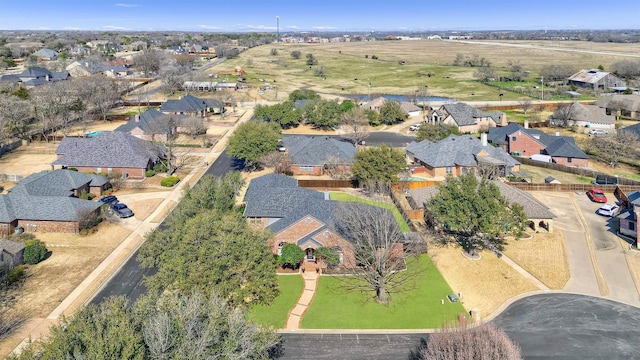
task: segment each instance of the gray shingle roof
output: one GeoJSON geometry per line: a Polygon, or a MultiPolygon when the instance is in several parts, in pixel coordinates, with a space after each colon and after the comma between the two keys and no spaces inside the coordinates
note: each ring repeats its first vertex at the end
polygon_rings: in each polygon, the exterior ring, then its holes
{"type": "Polygon", "coordinates": [[[489,114],[481,110],[471,106],[465,103],[453,103],[449,104],[443,104],[441,108],[445,112],[451,116],[458,126],[475,125],[477,122],[477,118],[487,117],[491,117],[497,123],[499,123],[499,119],[502,113],[496,112],[489,114]]]}
{"type": "Polygon", "coordinates": [[[65,137],[56,150],[56,154],[62,157],[54,161],[51,165],[57,165],[73,167],[131,168],[146,168],[149,162],[157,162],[164,154],[164,147],[138,138],[121,131],[104,131],[92,138],[85,138],[65,137]]]}
{"type": "Polygon", "coordinates": [[[500,148],[489,146],[482,146],[481,140],[469,135],[450,135],[450,136],[435,143],[424,143],[412,144],[407,148],[413,154],[415,158],[432,167],[466,166],[471,167],[477,166],[479,156],[476,156],[483,150],[491,157],[502,161],[509,166],[519,165],[519,163],[500,148]]]}
{"type": "Polygon", "coordinates": [[[555,157],[562,157],[573,158],[588,159],[588,155],[578,148],[572,140],[567,139],[567,137],[549,137],[551,138],[555,138],[550,144],[546,146],[545,150],[546,154],[555,157]]]}
{"type": "MultiPolygon", "coordinates": [[[[615,124],[615,116],[607,115],[605,109],[600,107],[596,105],[585,105],[575,102],[570,105],[571,107],[571,119],[569,120],[575,121],[588,122],[600,124],[615,124]]],[[[555,118],[554,113],[551,118],[555,118]]]]}
{"type": "MultiPolygon", "coordinates": [[[[549,209],[548,207],[527,192],[508,185],[498,181],[492,181],[498,188],[502,196],[511,204],[516,203],[522,206],[528,219],[552,219],[556,217],[549,209]]],[[[417,189],[409,190],[409,194],[414,200],[417,206],[428,203],[432,197],[436,196],[439,192],[439,186],[431,186],[417,189]]]]}
{"type": "Polygon", "coordinates": [[[575,143],[575,138],[568,136],[555,136],[549,135],[539,130],[533,129],[527,129],[516,123],[512,123],[504,127],[490,128],[487,137],[488,141],[494,144],[505,144],[509,142],[508,137],[518,131],[522,131],[543,145],[547,154],[551,156],[560,157],[567,157],[588,159],[588,157],[575,143]]]}
{"type": "Polygon", "coordinates": [[[203,99],[195,97],[191,95],[187,95],[178,100],[168,100],[160,106],[160,111],[165,112],[189,112],[206,110],[209,107],[220,107],[223,105],[220,101],[212,99],[203,99]]]}
{"type": "Polygon", "coordinates": [[[139,115],[139,117],[136,121],[136,116],[133,117],[127,122],[114,130],[129,133],[136,128],[140,128],[145,134],[168,134],[170,131],[171,125],[170,127],[169,122],[172,118],[175,122],[175,126],[179,127],[184,125],[189,120],[196,119],[202,122],[202,120],[188,115],[178,114],[166,114],[154,109],[150,109],[139,115]]]}
{"type": "Polygon", "coordinates": [[[294,165],[322,165],[330,163],[345,164],[349,164],[353,163],[356,150],[355,146],[349,142],[339,140],[334,138],[323,136],[304,136],[295,135],[291,136],[284,136],[282,142],[283,146],[288,150],[288,154],[294,165]]]}
{"type": "Polygon", "coordinates": [[[7,195],[0,195],[0,222],[8,223],[17,219],[32,220],[65,221],[76,221],[80,213],[84,211],[93,211],[100,207],[100,203],[71,197],[73,190],[87,184],[91,186],[98,186],[103,185],[108,181],[105,177],[80,173],[68,170],[56,170],[54,171],[45,171],[31,175],[20,181],[7,195]]]}
{"type": "Polygon", "coordinates": [[[0,252],[4,250],[5,251],[12,255],[14,255],[21,251],[25,248],[25,244],[23,243],[17,242],[2,238],[0,238],[0,252]]]}

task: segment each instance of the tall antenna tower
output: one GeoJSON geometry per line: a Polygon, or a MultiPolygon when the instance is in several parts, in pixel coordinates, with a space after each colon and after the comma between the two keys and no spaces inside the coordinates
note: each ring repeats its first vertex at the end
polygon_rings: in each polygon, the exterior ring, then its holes
{"type": "Polygon", "coordinates": [[[280,42],[279,29],[279,16],[276,16],[277,28],[277,37],[276,42],[278,43],[280,42]]]}

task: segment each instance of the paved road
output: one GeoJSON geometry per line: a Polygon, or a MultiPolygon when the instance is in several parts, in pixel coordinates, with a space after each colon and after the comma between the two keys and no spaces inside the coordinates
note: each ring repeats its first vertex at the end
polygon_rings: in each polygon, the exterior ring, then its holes
{"type": "MultiPolygon", "coordinates": [[[[108,297],[113,296],[125,295],[133,302],[141,295],[147,292],[142,282],[143,278],[157,273],[157,268],[146,269],[142,269],[136,259],[138,252],[137,250],[123,266],[110,280],[90,302],[94,304],[98,304],[108,297]]],[[[206,173],[216,176],[224,175],[227,172],[235,169],[239,169],[240,164],[229,156],[224,150],[215,162],[208,168],[206,173]]],[[[163,227],[164,223],[158,226],[163,227]]]]}
{"type": "MultiPolygon", "coordinates": [[[[607,360],[640,358],[640,349],[637,345],[638,331],[637,327],[640,322],[640,308],[634,307],[604,299],[572,294],[541,294],[521,299],[512,304],[501,314],[491,322],[505,331],[521,348],[524,359],[607,359],[607,360]]],[[[283,334],[284,344],[284,355],[281,359],[410,359],[411,352],[423,341],[428,338],[428,334],[386,334],[366,335],[344,334],[340,335],[298,334],[283,334]]]]}

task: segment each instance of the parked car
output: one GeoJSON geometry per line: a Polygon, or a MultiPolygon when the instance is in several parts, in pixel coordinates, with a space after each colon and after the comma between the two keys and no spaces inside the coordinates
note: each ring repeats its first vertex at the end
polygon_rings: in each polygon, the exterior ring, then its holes
{"type": "Polygon", "coordinates": [[[604,193],[601,189],[593,188],[587,191],[587,195],[593,202],[602,203],[606,203],[607,199],[604,193]]]}
{"type": "Polygon", "coordinates": [[[610,217],[613,216],[618,208],[618,206],[613,204],[605,204],[597,210],[597,214],[610,217]]]}
{"type": "Polygon", "coordinates": [[[608,131],[600,129],[591,129],[593,130],[589,130],[588,135],[592,136],[593,135],[604,135],[608,134],[608,131]]]}
{"type": "Polygon", "coordinates": [[[121,218],[126,218],[134,216],[134,214],[131,209],[128,208],[126,204],[122,203],[112,203],[111,208],[112,212],[121,218]]]}
{"type": "Polygon", "coordinates": [[[456,295],[452,293],[452,294],[447,295],[448,300],[453,303],[459,301],[458,297],[456,295]]]}
{"type": "Polygon", "coordinates": [[[99,202],[101,202],[104,204],[110,204],[118,201],[117,197],[113,195],[109,195],[104,197],[103,196],[100,200],[99,198],[99,202]]]}
{"type": "Polygon", "coordinates": [[[422,124],[413,124],[415,125],[411,125],[409,128],[410,131],[415,131],[419,130],[419,129],[421,125],[422,124]]]}

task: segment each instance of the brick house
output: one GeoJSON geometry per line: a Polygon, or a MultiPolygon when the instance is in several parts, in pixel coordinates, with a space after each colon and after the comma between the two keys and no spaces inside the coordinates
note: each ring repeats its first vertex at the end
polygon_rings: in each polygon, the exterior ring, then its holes
{"type": "Polygon", "coordinates": [[[351,164],[353,163],[356,149],[352,143],[325,136],[305,136],[293,135],[283,137],[281,151],[288,155],[292,163],[290,169],[294,175],[319,175],[330,174],[334,172],[346,173],[350,172],[351,164]]]}
{"type": "Polygon", "coordinates": [[[51,163],[53,170],[57,165],[61,168],[75,168],[81,172],[104,173],[109,174],[113,173],[120,174],[125,177],[135,179],[141,179],[145,178],[147,170],[152,169],[154,165],[162,161],[165,157],[166,149],[161,145],[146,141],[121,131],[104,131],[91,138],[64,137],[56,151],[58,159],[51,163]]]}
{"type": "MultiPolygon", "coordinates": [[[[492,181],[498,188],[502,196],[511,204],[518,204],[523,207],[524,212],[529,222],[529,226],[534,230],[545,229],[549,232],[553,232],[553,220],[556,216],[552,213],[548,207],[527,192],[511,186],[500,181],[492,181]]],[[[427,205],[431,198],[439,193],[439,186],[430,186],[421,188],[408,190],[408,195],[412,200],[408,202],[417,209],[416,210],[428,211],[427,205]]]]}
{"type": "Polygon", "coordinates": [[[97,217],[100,213],[100,203],[77,198],[84,193],[91,193],[97,196],[102,195],[103,191],[111,187],[109,181],[106,177],[92,174],[86,174],[68,170],[55,170],[53,171],[43,171],[29,176],[20,181],[7,195],[0,195],[0,236],[7,236],[14,233],[16,227],[21,227],[28,232],[54,232],[77,233],[80,229],[82,222],[97,217]]]}
{"type": "Polygon", "coordinates": [[[576,145],[573,137],[567,136],[551,136],[539,130],[526,128],[516,123],[512,123],[504,127],[490,129],[487,138],[488,142],[503,149],[506,152],[513,155],[530,158],[535,155],[545,155],[550,156],[552,161],[561,165],[577,167],[588,167],[588,156],[576,145]]]}
{"type": "Polygon", "coordinates": [[[160,106],[160,111],[166,114],[185,114],[195,116],[204,117],[208,113],[220,113],[224,111],[224,104],[220,101],[213,99],[202,99],[191,95],[187,95],[177,100],[168,100],[160,106]]]}
{"type": "Polygon", "coordinates": [[[479,174],[483,173],[491,177],[507,176],[511,173],[520,169],[520,163],[501,148],[492,146],[487,143],[486,134],[482,134],[482,139],[467,135],[452,135],[435,143],[427,140],[410,143],[406,150],[407,157],[413,163],[412,172],[417,173],[425,173],[431,177],[461,176],[468,173],[479,174]]]}
{"type": "Polygon", "coordinates": [[[619,213],[616,217],[619,221],[619,227],[618,232],[622,235],[632,238],[635,242],[637,247],[638,227],[638,220],[640,213],[640,191],[635,191],[628,194],[624,193],[621,197],[623,204],[619,213]]]}
{"type": "Polygon", "coordinates": [[[143,113],[134,115],[128,122],[115,129],[115,131],[121,131],[147,141],[154,141],[167,142],[175,133],[183,133],[202,132],[206,130],[202,119],[187,115],[166,114],[154,109],[149,109],[143,113]]]}
{"type": "MultiPolygon", "coordinates": [[[[287,243],[296,244],[305,251],[305,261],[314,261],[314,251],[320,247],[329,247],[334,249],[339,253],[341,266],[350,267],[356,266],[354,251],[354,246],[349,237],[340,230],[340,211],[346,208],[350,211],[358,211],[359,206],[367,207],[372,205],[356,203],[344,203],[330,200],[328,194],[309,189],[298,187],[297,179],[275,174],[271,174],[253,179],[250,183],[243,200],[246,205],[243,216],[247,219],[248,223],[258,228],[270,230],[273,234],[268,244],[272,249],[274,255],[279,254],[283,245],[287,243]]],[[[402,244],[398,243],[395,250],[401,252],[402,244]]]]}
{"type": "Polygon", "coordinates": [[[456,126],[461,133],[474,133],[482,131],[486,131],[492,127],[503,126],[507,125],[506,115],[501,112],[496,112],[488,113],[464,103],[446,103],[437,109],[429,111],[424,122],[431,124],[437,124],[439,123],[456,126]]]}

